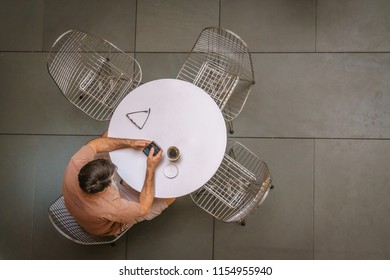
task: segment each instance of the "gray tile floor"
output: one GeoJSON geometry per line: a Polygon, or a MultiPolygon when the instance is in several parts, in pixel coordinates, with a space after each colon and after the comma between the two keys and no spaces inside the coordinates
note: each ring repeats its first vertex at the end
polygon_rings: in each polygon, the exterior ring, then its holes
{"type": "Polygon", "coordinates": [[[112,1],[0,0],[0,101],[0,151],[2,158],[0,173],[0,259],[390,259],[390,92],[390,2],[386,0],[196,0],[122,0],[112,1]],[[238,34],[246,41],[253,53],[256,83],[242,113],[234,122],[235,132],[232,136],[246,145],[268,163],[276,186],[260,209],[248,219],[246,227],[217,221],[193,204],[188,196],[180,198],[157,219],[137,225],[114,246],[87,247],[74,244],[60,236],[48,222],[47,207],[60,194],[63,171],[71,155],[86,141],[96,137],[107,129],[108,124],[91,120],[64,99],[47,72],[46,57],[51,44],[63,32],[72,28],[78,28],[108,40],[127,52],[134,53],[142,68],[144,82],[160,78],[175,78],[200,31],[207,26],[221,26],[238,34]]]}

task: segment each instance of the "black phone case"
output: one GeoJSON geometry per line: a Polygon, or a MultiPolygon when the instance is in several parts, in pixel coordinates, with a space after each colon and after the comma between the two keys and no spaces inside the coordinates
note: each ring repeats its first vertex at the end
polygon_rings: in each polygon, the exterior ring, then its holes
{"type": "Polygon", "coordinates": [[[157,155],[157,154],[161,149],[153,140],[148,146],[143,149],[144,154],[147,156],[148,156],[150,151],[152,147],[154,148],[154,152],[153,156],[157,155]]]}

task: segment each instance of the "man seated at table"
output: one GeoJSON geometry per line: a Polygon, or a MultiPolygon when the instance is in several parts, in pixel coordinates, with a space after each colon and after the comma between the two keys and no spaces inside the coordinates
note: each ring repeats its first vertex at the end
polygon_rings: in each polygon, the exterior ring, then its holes
{"type": "Polygon", "coordinates": [[[90,233],[97,236],[117,235],[139,221],[152,219],[157,216],[172,203],[175,199],[166,199],[154,198],[155,190],[155,171],[162,157],[162,149],[155,157],[152,149],[146,159],[147,164],[144,184],[140,193],[126,185],[116,173],[116,167],[109,159],[107,152],[123,148],[142,149],[148,145],[151,141],[143,140],[124,139],[105,137],[106,133],[103,137],[92,140],[82,147],[71,159],[66,169],[62,188],[66,207],[70,213],[83,228],[90,233]],[[122,188],[128,188],[125,195],[122,188]]]}

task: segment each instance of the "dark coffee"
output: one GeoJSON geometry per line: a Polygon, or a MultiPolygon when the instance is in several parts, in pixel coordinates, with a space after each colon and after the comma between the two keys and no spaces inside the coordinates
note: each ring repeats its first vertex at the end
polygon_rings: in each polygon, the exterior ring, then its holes
{"type": "Polygon", "coordinates": [[[168,148],[167,153],[168,157],[171,161],[175,161],[176,160],[180,157],[180,153],[177,147],[173,146],[172,146],[168,148]]]}
{"type": "Polygon", "coordinates": [[[170,149],[168,152],[169,157],[172,158],[176,158],[177,156],[177,151],[174,149],[170,149]]]}

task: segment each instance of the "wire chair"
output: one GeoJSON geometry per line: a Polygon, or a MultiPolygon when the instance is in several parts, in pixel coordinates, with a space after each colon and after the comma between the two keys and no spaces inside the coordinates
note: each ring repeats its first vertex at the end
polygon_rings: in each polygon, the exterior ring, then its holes
{"type": "Polygon", "coordinates": [[[51,49],[48,58],[47,65],[49,73],[63,94],[69,101],[88,115],[96,120],[103,121],[110,120],[115,109],[123,98],[132,90],[136,88],[140,83],[142,76],[141,68],[136,60],[119,49],[108,41],[87,34],[76,29],[67,31],[56,40],[51,49]]]}
{"type": "Polygon", "coordinates": [[[230,123],[241,111],[248,97],[251,88],[255,83],[254,78],[253,67],[251,55],[245,42],[238,36],[229,30],[213,27],[208,27],[203,30],[199,36],[191,52],[179,73],[177,78],[194,84],[206,91],[215,101],[221,110],[225,120],[230,123]]]}
{"type": "Polygon", "coordinates": [[[216,218],[224,222],[238,222],[244,225],[246,217],[253,213],[263,202],[272,188],[272,181],[269,170],[266,164],[239,142],[233,141],[229,143],[221,165],[215,174],[206,184],[196,191],[191,194],[192,200],[201,208],[216,218]]]}

